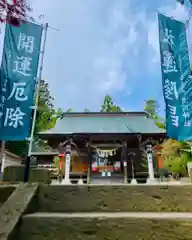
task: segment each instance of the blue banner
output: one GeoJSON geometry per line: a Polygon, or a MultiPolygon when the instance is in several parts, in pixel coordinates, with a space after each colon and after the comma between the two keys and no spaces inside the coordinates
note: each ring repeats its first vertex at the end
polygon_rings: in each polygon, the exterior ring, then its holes
{"type": "Polygon", "coordinates": [[[167,135],[171,138],[178,140],[192,140],[192,81],[188,51],[185,24],[174,19],[172,19],[161,14],[158,15],[159,23],[159,36],[160,46],[161,64],[162,76],[163,90],[166,107],[166,129],[167,135]]]}
{"type": "Polygon", "coordinates": [[[0,78],[0,139],[7,141],[15,141],[24,140],[30,136],[31,121],[32,115],[32,107],[34,104],[34,96],[40,51],[41,46],[42,26],[27,22],[21,24],[20,27],[15,27],[8,24],[6,26],[3,55],[2,60],[0,78]]]}

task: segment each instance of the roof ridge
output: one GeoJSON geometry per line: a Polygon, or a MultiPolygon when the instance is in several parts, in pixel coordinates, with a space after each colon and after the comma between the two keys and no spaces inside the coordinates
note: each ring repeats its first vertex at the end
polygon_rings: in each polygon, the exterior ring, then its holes
{"type": "Polygon", "coordinates": [[[146,116],[147,118],[148,114],[146,112],[142,111],[143,112],[66,112],[62,114],[61,119],[64,117],[71,117],[78,116],[82,117],[91,116],[122,116],[120,117],[125,116],[146,116]]]}

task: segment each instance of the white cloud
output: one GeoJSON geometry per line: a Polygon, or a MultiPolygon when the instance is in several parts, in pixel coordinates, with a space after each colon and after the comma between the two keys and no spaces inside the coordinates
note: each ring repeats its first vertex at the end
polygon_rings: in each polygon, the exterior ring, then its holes
{"type": "MultiPolygon", "coordinates": [[[[41,0],[41,5],[38,0],[33,0],[34,11],[37,11],[36,15],[44,14],[46,20],[54,27],[59,28],[59,32],[50,29],[47,42],[43,75],[49,83],[53,94],[56,100],[56,105],[65,109],[71,107],[75,110],[82,110],[86,107],[94,110],[98,109],[105,94],[109,93],[112,94],[122,90],[125,88],[126,81],[129,81],[123,69],[123,57],[133,48],[138,36],[136,29],[137,17],[132,12],[128,0],[96,1],[89,1],[85,0],[77,1],[73,0],[67,1],[60,0],[52,1],[41,0]]],[[[133,54],[137,55],[138,51],[135,49],[133,54]]]]}

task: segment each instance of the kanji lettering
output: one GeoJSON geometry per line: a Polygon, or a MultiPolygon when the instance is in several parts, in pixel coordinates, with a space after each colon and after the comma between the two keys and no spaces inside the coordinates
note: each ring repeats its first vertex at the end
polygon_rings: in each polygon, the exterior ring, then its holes
{"type": "Polygon", "coordinates": [[[18,128],[19,126],[23,126],[24,124],[23,119],[26,114],[22,112],[20,108],[18,107],[15,109],[11,108],[7,108],[6,110],[5,117],[4,125],[5,127],[10,126],[8,127],[18,128]]]}
{"type": "Polygon", "coordinates": [[[19,73],[24,76],[26,77],[31,76],[31,70],[30,66],[31,64],[32,58],[28,57],[23,57],[25,56],[19,57],[17,55],[17,60],[15,60],[15,69],[13,69],[13,71],[19,73]]]}
{"type": "Polygon", "coordinates": [[[171,117],[172,123],[173,126],[178,127],[179,125],[179,116],[176,115],[176,110],[177,110],[175,106],[169,105],[168,105],[171,117]]]}
{"type": "Polygon", "coordinates": [[[164,33],[163,39],[163,43],[166,43],[170,45],[171,46],[175,45],[174,44],[174,36],[172,34],[172,30],[171,30],[167,28],[165,28],[164,33]]]}
{"type": "Polygon", "coordinates": [[[2,92],[6,92],[7,83],[8,81],[7,77],[5,77],[5,81],[3,85],[2,92]]]}
{"type": "Polygon", "coordinates": [[[23,33],[20,33],[18,43],[18,47],[17,45],[18,50],[25,50],[26,53],[30,53],[32,54],[34,50],[34,46],[35,38],[32,36],[28,36],[23,33]]]}
{"type": "Polygon", "coordinates": [[[8,96],[8,100],[12,98],[14,96],[15,96],[15,100],[20,101],[24,101],[28,100],[28,95],[27,97],[24,93],[26,84],[25,82],[21,82],[15,83],[14,81],[13,86],[13,88],[9,97],[8,96]]]}
{"type": "Polygon", "coordinates": [[[178,99],[178,94],[176,86],[176,82],[173,82],[168,79],[165,79],[164,89],[165,97],[165,98],[169,100],[178,99]]]}
{"type": "Polygon", "coordinates": [[[185,97],[183,97],[181,98],[182,104],[182,105],[186,105],[187,103],[187,101],[185,97]]]}
{"type": "Polygon", "coordinates": [[[1,98],[1,102],[4,103],[5,101],[5,96],[2,96],[1,98]]]}
{"type": "Polygon", "coordinates": [[[176,67],[176,61],[175,61],[173,56],[171,52],[167,51],[164,51],[163,54],[163,62],[162,66],[164,67],[163,71],[165,72],[163,73],[178,72],[177,68],[176,67]]]}
{"type": "Polygon", "coordinates": [[[190,115],[189,110],[188,112],[188,108],[185,109],[184,107],[183,112],[183,116],[185,120],[184,122],[184,126],[191,126],[190,115]]]}

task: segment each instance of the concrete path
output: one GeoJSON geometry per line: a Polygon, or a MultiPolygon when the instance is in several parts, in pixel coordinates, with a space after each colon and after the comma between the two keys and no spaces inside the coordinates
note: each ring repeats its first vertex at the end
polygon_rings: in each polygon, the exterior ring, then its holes
{"type": "Polygon", "coordinates": [[[113,212],[107,213],[108,212],[98,213],[44,213],[40,212],[40,213],[29,214],[22,216],[25,218],[135,218],[154,219],[191,219],[192,221],[192,213],[177,213],[173,212],[173,213],[148,212],[144,213],[138,212],[133,213],[127,212],[118,212],[111,213],[113,212]]]}

